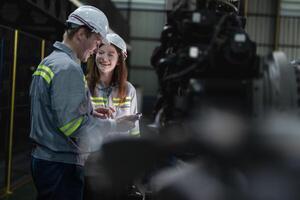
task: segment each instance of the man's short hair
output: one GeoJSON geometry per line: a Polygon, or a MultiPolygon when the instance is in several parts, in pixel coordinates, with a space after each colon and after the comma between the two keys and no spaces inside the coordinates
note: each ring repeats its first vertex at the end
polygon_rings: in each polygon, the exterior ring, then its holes
{"type": "Polygon", "coordinates": [[[87,26],[83,25],[78,25],[70,23],[67,23],[66,25],[66,29],[67,37],[68,39],[72,39],[77,31],[81,28],[84,28],[84,31],[87,38],[88,38],[92,35],[92,31],[87,26]]]}

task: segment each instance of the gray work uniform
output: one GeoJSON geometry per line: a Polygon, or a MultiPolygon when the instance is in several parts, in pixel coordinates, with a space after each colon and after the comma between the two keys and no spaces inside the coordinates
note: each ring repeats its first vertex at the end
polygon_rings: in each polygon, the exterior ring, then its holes
{"type": "Polygon", "coordinates": [[[31,128],[30,137],[36,145],[31,155],[36,158],[51,161],[83,165],[89,153],[100,149],[101,145],[105,136],[109,133],[115,130],[115,121],[99,119],[92,116],[92,107],[90,99],[90,95],[80,63],[71,49],[61,42],[54,43],[54,51],[42,61],[34,73],[30,89],[31,105],[31,128]]]}
{"type": "MultiPolygon", "coordinates": [[[[119,88],[117,84],[107,87],[100,83],[96,85],[95,96],[91,97],[92,103],[95,108],[100,107],[105,107],[107,108],[112,107],[115,111],[113,114],[114,118],[118,118],[127,115],[132,115],[137,113],[138,112],[137,107],[137,100],[135,87],[129,82],[126,82],[126,94],[125,101],[123,101],[119,98],[118,97],[118,88],[119,88]]],[[[139,122],[138,119],[135,123],[135,128],[129,131],[122,133],[126,133],[130,135],[139,136],[140,134],[139,126],[139,122]]]]}

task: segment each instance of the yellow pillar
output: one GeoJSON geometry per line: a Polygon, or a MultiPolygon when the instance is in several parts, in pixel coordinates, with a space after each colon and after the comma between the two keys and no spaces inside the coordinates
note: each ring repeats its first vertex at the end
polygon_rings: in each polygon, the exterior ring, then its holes
{"type": "Polygon", "coordinates": [[[15,30],[14,37],[14,47],[13,68],[12,79],[11,98],[10,123],[9,132],[8,151],[7,173],[6,176],[6,189],[5,193],[7,194],[11,194],[12,193],[11,188],[12,168],[12,160],[13,140],[14,117],[15,97],[15,92],[16,76],[17,58],[18,38],[18,34],[19,34],[18,30],[15,30]]]}
{"type": "Polygon", "coordinates": [[[248,13],[248,0],[245,0],[244,3],[244,17],[247,17],[248,13]]]}
{"type": "Polygon", "coordinates": [[[274,46],[274,50],[278,50],[279,46],[279,40],[280,36],[281,26],[280,20],[281,20],[280,14],[281,6],[281,0],[278,0],[277,3],[276,17],[275,30],[275,35],[274,39],[275,37],[274,46]]]}
{"type": "Polygon", "coordinates": [[[45,40],[42,40],[41,45],[41,60],[44,58],[45,54],[45,40]]]}

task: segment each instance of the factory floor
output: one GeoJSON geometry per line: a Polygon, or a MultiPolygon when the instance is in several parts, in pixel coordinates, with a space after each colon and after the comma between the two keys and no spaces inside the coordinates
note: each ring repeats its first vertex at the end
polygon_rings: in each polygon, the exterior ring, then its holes
{"type": "Polygon", "coordinates": [[[12,194],[1,197],[0,196],[0,200],[35,200],[36,195],[36,191],[32,181],[31,179],[25,183],[17,188],[13,190],[12,194]]]}
{"type": "MultiPolygon", "coordinates": [[[[8,195],[3,195],[3,187],[0,191],[0,200],[35,200],[36,196],[37,193],[34,185],[30,175],[30,150],[26,151],[24,150],[21,154],[15,155],[14,154],[13,167],[14,165],[13,172],[14,176],[13,177],[13,182],[14,184],[11,189],[12,193],[8,195]]],[[[146,132],[146,126],[152,122],[148,117],[144,116],[141,121],[140,126],[141,131],[142,133],[146,132]]],[[[3,174],[5,171],[5,164],[0,162],[0,176],[5,178],[5,174],[3,174]]],[[[0,186],[4,186],[5,184],[4,179],[2,180],[1,178],[0,182],[0,186]]]]}

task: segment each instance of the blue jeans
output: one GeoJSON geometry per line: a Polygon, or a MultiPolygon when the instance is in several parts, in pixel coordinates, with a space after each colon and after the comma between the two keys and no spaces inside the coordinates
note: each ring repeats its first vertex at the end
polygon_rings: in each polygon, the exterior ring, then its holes
{"type": "Polygon", "coordinates": [[[32,157],[31,164],[31,168],[33,180],[37,190],[37,200],[83,200],[84,178],[83,167],[78,165],[55,162],[48,161],[39,159],[32,157]]]}

